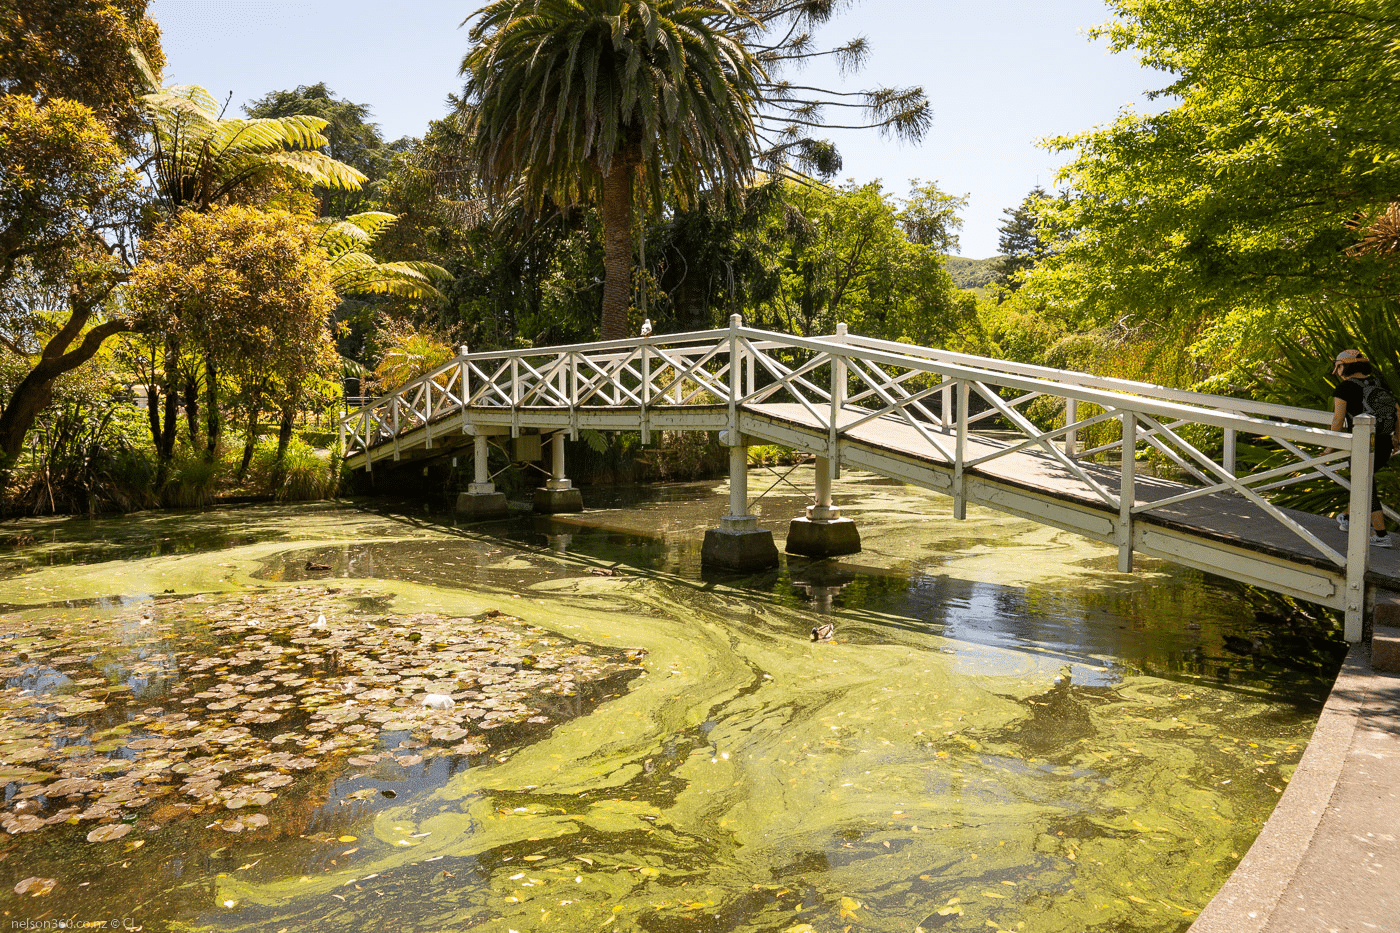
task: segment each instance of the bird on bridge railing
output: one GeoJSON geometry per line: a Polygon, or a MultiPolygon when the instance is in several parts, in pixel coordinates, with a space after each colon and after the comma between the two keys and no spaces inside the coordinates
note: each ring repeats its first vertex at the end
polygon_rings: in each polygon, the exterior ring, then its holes
{"type": "Polygon", "coordinates": [[[653,326],[649,318],[644,318],[641,326],[640,333],[640,337],[648,337],[652,332],[653,326]]]}

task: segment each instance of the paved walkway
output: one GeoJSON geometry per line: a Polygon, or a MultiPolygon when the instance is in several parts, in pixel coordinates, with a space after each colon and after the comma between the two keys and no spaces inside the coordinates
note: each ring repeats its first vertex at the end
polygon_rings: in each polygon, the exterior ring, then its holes
{"type": "Polygon", "coordinates": [[[1268,823],[1231,877],[1193,925],[1188,933],[1393,933],[1400,930],[1400,675],[1374,672],[1367,643],[1353,645],[1298,768],[1268,823]]]}

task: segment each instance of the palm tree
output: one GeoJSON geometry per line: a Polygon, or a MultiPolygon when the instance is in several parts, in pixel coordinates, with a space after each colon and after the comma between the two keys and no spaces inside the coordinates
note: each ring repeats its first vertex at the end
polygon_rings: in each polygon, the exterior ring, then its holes
{"type": "Polygon", "coordinates": [[[490,194],[498,200],[515,197],[536,210],[549,198],[561,204],[600,202],[604,234],[605,277],[602,316],[602,338],[615,339],[626,335],[630,288],[633,200],[638,189],[650,204],[660,204],[669,193],[684,208],[705,188],[734,187],[751,177],[755,144],[754,110],[764,69],[736,37],[735,24],[752,22],[731,0],[495,0],[480,10],[469,33],[473,46],[462,62],[471,160],[490,194]]]}

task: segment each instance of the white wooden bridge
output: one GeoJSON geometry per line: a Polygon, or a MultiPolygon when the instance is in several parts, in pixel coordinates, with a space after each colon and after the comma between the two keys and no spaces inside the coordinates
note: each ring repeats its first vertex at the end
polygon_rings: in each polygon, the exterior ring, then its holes
{"type": "Polygon", "coordinates": [[[563,439],[584,430],[641,432],[645,444],[656,431],[716,431],[731,448],[731,504],[719,530],[737,535],[757,531],[747,503],[746,446],[773,442],[817,457],[817,503],[803,520],[825,528],[844,521],[831,503],[830,481],[845,466],[865,470],[948,494],[960,520],[969,502],[1061,528],[1118,547],[1120,570],[1131,571],[1134,553],[1165,559],[1342,611],[1348,640],[1359,641],[1367,606],[1379,590],[1400,589],[1400,552],[1370,548],[1364,519],[1342,533],[1332,518],[1275,506],[1269,492],[1296,483],[1335,483],[1349,490],[1351,515],[1369,514],[1372,418],[1362,416],[1353,435],[1329,431],[1330,413],[1196,393],[859,337],[840,327],[832,336],[801,338],[743,327],[736,317],[727,329],[550,348],[462,354],[431,372],[345,416],[341,424],[342,447],[351,468],[374,470],[376,463],[442,456],[473,444],[476,473],[471,495],[494,495],[485,463],[489,438],[553,436],[551,492],[577,496],[565,474],[563,439]],[[1148,454],[1179,478],[1168,480],[1140,472],[1137,461],[1148,454]],[[1242,454],[1267,449],[1267,460],[1242,454]]]}

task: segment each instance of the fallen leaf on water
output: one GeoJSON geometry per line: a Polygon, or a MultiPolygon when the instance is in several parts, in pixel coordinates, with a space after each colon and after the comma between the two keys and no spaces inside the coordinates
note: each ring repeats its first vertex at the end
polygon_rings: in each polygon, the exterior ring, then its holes
{"type": "Polygon", "coordinates": [[[110,823],[98,827],[87,833],[87,841],[92,842],[103,842],[118,839],[128,834],[133,828],[130,824],[116,823],[110,823]]]}
{"type": "Polygon", "coordinates": [[[56,879],[34,877],[30,877],[19,882],[14,888],[15,893],[21,895],[28,894],[32,897],[40,896],[49,894],[57,884],[56,879]]]}

